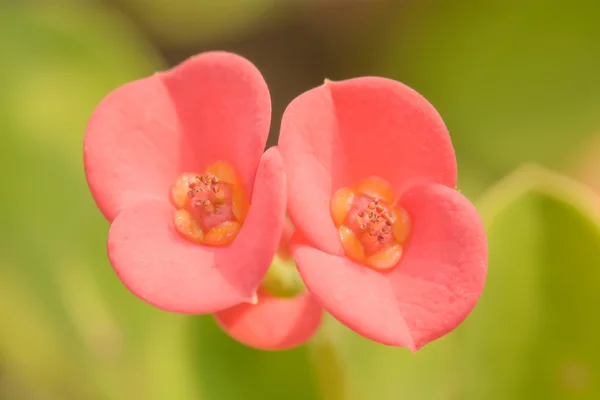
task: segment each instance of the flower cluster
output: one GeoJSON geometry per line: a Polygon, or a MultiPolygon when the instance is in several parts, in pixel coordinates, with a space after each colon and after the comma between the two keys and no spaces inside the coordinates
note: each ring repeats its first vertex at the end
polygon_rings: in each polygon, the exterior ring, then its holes
{"type": "Polygon", "coordinates": [[[84,139],[85,172],[94,201],[111,224],[108,236],[108,258],[119,278],[132,293],[156,307],[173,312],[193,314],[213,313],[220,326],[235,339],[253,347],[272,350],[290,348],[306,342],[319,328],[324,310],[358,333],[382,344],[405,347],[414,351],[457,327],[474,307],[483,288],[487,266],[487,245],[482,223],[474,207],[456,188],[456,159],[448,131],[434,107],[418,93],[399,82],[374,76],[335,82],[328,81],[294,99],[283,114],[278,146],[265,150],[270,125],[271,109],[269,90],[259,71],[246,59],[226,52],[208,52],[193,57],[172,69],[126,84],[110,93],[93,112],[84,139]],[[305,286],[289,296],[270,289],[265,279],[274,260],[297,269],[305,286]]]}

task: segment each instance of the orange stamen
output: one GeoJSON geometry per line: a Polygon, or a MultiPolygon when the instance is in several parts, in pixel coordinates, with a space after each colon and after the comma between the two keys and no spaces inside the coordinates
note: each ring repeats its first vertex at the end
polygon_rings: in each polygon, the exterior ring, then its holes
{"type": "Polygon", "coordinates": [[[239,181],[238,177],[232,165],[224,161],[218,161],[208,166],[205,170],[205,173],[211,174],[217,177],[219,180],[232,185],[238,185],[239,181]]]}
{"type": "Polygon", "coordinates": [[[403,252],[403,246],[409,237],[412,227],[410,218],[406,210],[398,206],[393,206],[394,193],[390,185],[383,179],[376,177],[370,177],[360,181],[355,190],[348,187],[338,189],[331,198],[330,207],[332,219],[338,230],[340,240],[346,254],[349,258],[379,271],[386,271],[391,269],[400,262],[403,252]]]}
{"type": "Polygon", "coordinates": [[[204,236],[204,243],[211,245],[222,245],[229,244],[236,237],[238,233],[241,228],[241,224],[236,221],[226,221],[221,224],[216,226],[207,232],[204,236]]]}
{"type": "Polygon", "coordinates": [[[338,231],[341,243],[348,257],[356,261],[361,262],[364,260],[365,254],[363,245],[354,233],[354,232],[347,227],[341,226],[338,231]]]}
{"type": "Polygon", "coordinates": [[[365,264],[377,270],[384,271],[389,270],[395,266],[400,260],[402,255],[403,249],[400,244],[395,244],[395,245],[385,248],[373,254],[365,259],[365,264]]]}
{"type": "Polygon", "coordinates": [[[176,208],[174,219],[175,228],[183,237],[194,242],[209,245],[219,246],[229,244],[239,232],[249,209],[249,202],[244,188],[233,167],[224,161],[217,161],[207,167],[204,174],[184,173],[177,180],[171,190],[172,201],[176,208]]]}
{"type": "Polygon", "coordinates": [[[412,229],[411,222],[410,218],[408,214],[404,209],[397,207],[393,208],[393,213],[395,222],[392,226],[392,230],[395,240],[399,243],[404,243],[407,239],[412,229]]]}
{"type": "Polygon", "coordinates": [[[187,210],[183,209],[178,209],[180,210],[176,210],[174,219],[175,227],[179,233],[187,239],[194,242],[198,243],[202,243],[204,239],[204,234],[202,230],[187,210]]]}
{"type": "Polygon", "coordinates": [[[330,203],[330,210],[333,218],[334,224],[338,227],[343,223],[351,208],[354,200],[355,195],[354,191],[348,188],[342,188],[334,193],[330,203]]]}
{"type": "Polygon", "coordinates": [[[378,177],[369,177],[360,181],[357,187],[357,193],[365,195],[375,199],[379,199],[385,203],[390,204],[392,203],[394,199],[393,190],[388,182],[378,177]]]}

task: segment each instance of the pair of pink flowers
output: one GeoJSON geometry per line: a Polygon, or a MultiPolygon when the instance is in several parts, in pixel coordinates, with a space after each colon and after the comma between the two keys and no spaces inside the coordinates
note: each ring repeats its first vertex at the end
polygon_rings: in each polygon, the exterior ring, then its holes
{"type": "Polygon", "coordinates": [[[259,71],[248,60],[226,52],[209,52],[195,56],[171,70],[124,85],[108,95],[94,111],[86,131],[84,147],[85,169],[92,196],[111,225],[108,237],[108,256],[114,269],[128,290],[149,303],[164,310],[192,314],[213,313],[224,330],[241,342],[263,349],[286,349],[306,342],[319,327],[323,308],[360,335],[385,344],[405,347],[414,351],[455,328],[475,306],[483,287],[487,268],[487,246],[483,227],[474,206],[456,190],[456,161],[449,134],[436,110],[422,96],[399,82],[369,76],[340,82],[328,82],[297,97],[284,112],[278,146],[263,152],[268,136],[271,108],[269,90],[259,71]],[[308,290],[293,298],[276,297],[259,288],[285,233],[286,211],[296,228],[288,247],[308,290]]]}

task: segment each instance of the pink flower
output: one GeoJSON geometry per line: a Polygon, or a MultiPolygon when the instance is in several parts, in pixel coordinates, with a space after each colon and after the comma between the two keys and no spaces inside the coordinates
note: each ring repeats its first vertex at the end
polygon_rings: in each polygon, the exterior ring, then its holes
{"type": "Polygon", "coordinates": [[[320,326],[322,317],[322,308],[310,293],[306,291],[297,296],[288,298],[276,297],[263,290],[258,290],[258,304],[240,304],[228,309],[215,313],[215,317],[219,325],[233,338],[249,346],[265,350],[283,350],[292,348],[302,344],[312,337],[320,326]]]}
{"type": "MultiPolygon", "coordinates": [[[[296,296],[287,298],[273,296],[266,290],[259,290],[257,304],[250,304],[244,303],[215,313],[215,318],[218,324],[233,338],[249,346],[266,350],[283,350],[292,348],[304,343],[314,335],[320,326],[323,312],[321,307],[311,294],[305,290],[296,296]]],[[[286,262],[291,258],[289,246],[294,229],[293,225],[289,222],[285,224],[278,252],[279,257],[286,262]]]]}
{"type": "Polygon", "coordinates": [[[483,225],[473,205],[456,190],[456,160],[449,134],[439,114],[423,97],[403,84],[383,78],[367,77],[329,83],[302,94],[289,105],[283,117],[279,145],[286,171],[288,188],[288,212],[298,231],[293,240],[292,253],[305,284],[323,307],[347,326],[368,338],[389,345],[406,347],[414,351],[451,331],[465,319],[475,305],[483,288],[487,269],[487,245],[483,225]]]}
{"type": "Polygon", "coordinates": [[[246,302],[256,303],[257,290],[271,263],[281,237],[285,213],[285,182],[281,157],[276,147],[263,152],[269,131],[271,106],[268,88],[259,71],[247,60],[229,53],[211,52],[193,57],[173,69],[125,85],[111,92],[94,111],[85,134],[84,157],[86,175],[93,196],[99,208],[111,224],[108,236],[108,253],[111,264],[121,280],[135,295],[161,309],[183,313],[211,313],[246,302]]]}

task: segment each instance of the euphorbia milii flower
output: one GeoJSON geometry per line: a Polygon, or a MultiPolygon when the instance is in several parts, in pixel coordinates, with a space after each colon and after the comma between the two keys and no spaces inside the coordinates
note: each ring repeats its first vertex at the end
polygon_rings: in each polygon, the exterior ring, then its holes
{"type": "Polygon", "coordinates": [[[456,160],[449,134],[440,116],[431,104],[415,91],[396,81],[375,77],[365,77],[338,82],[330,82],[302,94],[289,105],[283,117],[279,143],[287,175],[288,191],[288,211],[298,231],[292,245],[292,253],[306,286],[326,310],[356,332],[381,343],[417,350],[427,343],[449,332],[462,322],[476,304],[484,284],[487,267],[487,245],[483,225],[473,205],[456,188],[456,160]]]}
{"type": "Polygon", "coordinates": [[[85,134],[84,155],[86,175],[94,200],[111,225],[108,237],[108,253],[111,264],[124,284],[137,296],[162,309],[184,313],[210,313],[245,302],[255,302],[258,288],[276,252],[284,224],[286,199],[282,160],[276,147],[263,152],[267,139],[270,121],[270,98],[267,86],[258,70],[248,61],[238,56],[222,52],[210,52],[193,57],[171,70],[126,84],[109,94],[94,111],[85,134]]]}
{"type": "MultiPolygon", "coordinates": [[[[247,345],[266,350],[282,350],[295,347],[305,342],[315,334],[320,325],[322,317],[322,308],[311,294],[305,289],[286,297],[276,296],[269,292],[268,285],[264,284],[258,293],[258,304],[243,303],[214,314],[218,323],[230,336],[247,345]]],[[[296,268],[292,265],[285,265],[291,261],[289,245],[294,226],[290,223],[285,226],[278,252],[278,257],[280,261],[280,268],[296,268]]]]}

